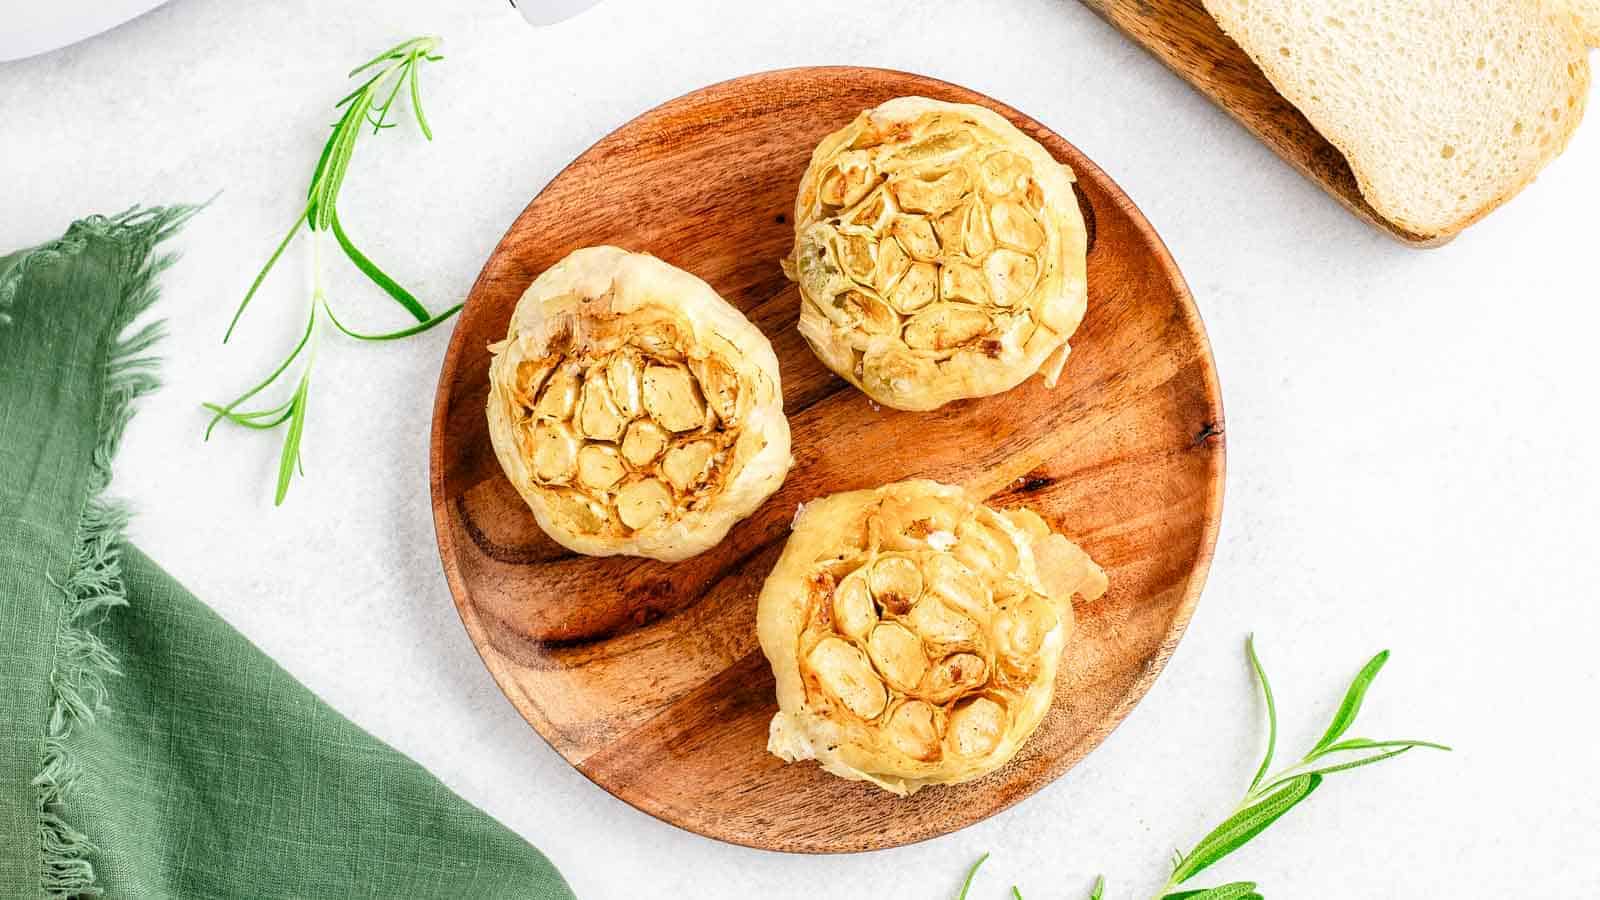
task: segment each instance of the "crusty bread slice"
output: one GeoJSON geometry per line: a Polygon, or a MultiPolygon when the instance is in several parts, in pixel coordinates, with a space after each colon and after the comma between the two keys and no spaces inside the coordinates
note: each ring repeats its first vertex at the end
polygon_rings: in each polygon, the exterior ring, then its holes
{"type": "Polygon", "coordinates": [[[1347,158],[1365,198],[1381,215],[1407,230],[1432,237],[1454,234],[1518,193],[1563,148],[1583,115],[1590,74],[1577,7],[1600,8],[1598,0],[1203,0],[1223,29],[1255,60],[1275,87],[1347,158]]]}

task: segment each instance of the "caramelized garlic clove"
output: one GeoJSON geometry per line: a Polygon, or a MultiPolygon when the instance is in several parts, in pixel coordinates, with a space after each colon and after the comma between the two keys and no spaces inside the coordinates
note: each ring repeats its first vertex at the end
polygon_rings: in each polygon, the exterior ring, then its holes
{"type": "Polygon", "coordinates": [[[912,261],[896,240],[889,240],[880,245],[871,284],[875,291],[881,296],[887,296],[899,282],[909,269],[912,261]]]}
{"type": "Polygon", "coordinates": [[[991,752],[999,745],[1007,730],[1008,720],[1005,708],[989,697],[978,697],[955,708],[949,715],[945,743],[948,750],[956,756],[968,758],[981,757],[991,752]]]}
{"type": "Polygon", "coordinates": [[[897,167],[909,166],[923,169],[947,167],[963,157],[976,146],[976,140],[970,132],[953,129],[934,133],[895,151],[892,156],[897,167]]]}
{"type": "Polygon", "coordinates": [[[1033,256],[1008,249],[999,249],[991,253],[984,262],[983,272],[987,285],[988,294],[996,306],[1009,307],[1017,304],[1032,291],[1038,275],[1038,264],[1033,256]]]}
{"type": "Polygon", "coordinates": [[[653,478],[647,478],[625,484],[618,492],[615,499],[618,518],[626,527],[635,531],[647,530],[663,522],[674,507],[672,494],[665,484],[653,478]]]}
{"type": "Polygon", "coordinates": [[[698,362],[695,374],[706,402],[724,425],[737,427],[741,421],[740,405],[742,392],[738,377],[732,369],[717,359],[709,359],[698,362]]]}
{"type": "Polygon", "coordinates": [[[952,552],[965,566],[976,572],[993,573],[1009,573],[1016,570],[1018,563],[1018,549],[1012,537],[1001,529],[985,523],[983,515],[979,515],[962,522],[957,532],[958,541],[952,552]]]}
{"type": "Polygon", "coordinates": [[[979,634],[979,627],[977,622],[948,605],[937,596],[926,596],[915,604],[905,621],[927,644],[951,650],[974,647],[979,634]]]}
{"type": "Polygon", "coordinates": [[[891,305],[901,313],[910,314],[930,304],[936,299],[938,290],[938,268],[930,263],[919,262],[911,265],[890,293],[888,298],[891,305]]]}
{"type": "Polygon", "coordinates": [[[873,597],[882,608],[893,615],[904,615],[921,595],[923,583],[921,570],[914,560],[901,556],[885,556],[876,561],[871,567],[868,581],[873,597]]]}
{"type": "Polygon", "coordinates": [[[895,622],[880,622],[870,633],[867,643],[868,653],[875,667],[891,688],[901,692],[913,690],[922,679],[928,668],[928,662],[923,652],[921,641],[911,630],[895,622]]]}
{"type": "Polygon", "coordinates": [[[874,177],[868,153],[856,151],[841,154],[830,173],[823,179],[819,197],[822,203],[835,207],[846,207],[854,205],[864,197],[873,184],[874,177]]]}
{"type": "Polygon", "coordinates": [[[846,274],[857,283],[868,284],[872,282],[876,264],[873,242],[866,236],[858,233],[846,233],[839,236],[837,240],[837,256],[846,274]]]}
{"type": "Polygon", "coordinates": [[[851,290],[840,296],[837,302],[854,326],[867,334],[884,335],[895,333],[899,327],[899,317],[886,303],[868,294],[859,291],[851,290]]]}
{"type": "Polygon", "coordinates": [[[885,189],[880,186],[867,195],[867,197],[843,218],[845,224],[866,230],[876,234],[880,233],[890,224],[898,210],[885,189]]]}
{"type": "Polygon", "coordinates": [[[940,262],[944,263],[959,258],[963,250],[965,226],[968,207],[964,204],[956,208],[933,218],[931,222],[941,249],[940,262]]]}
{"type": "Polygon", "coordinates": [[[706,421],[699,389],[689,372],[682,367],[653,365],[646,368],[643,377],[642,403],[645,409],[661,426],[671,432],[678,433],[702,427],[706,421]]]}
{"type": "Polygon", "coordinates": [[[964,239],[963,244],[966,256],[979,260],[995,248],[995,235],[990,224],[989,212],[981,202],[974,201],[968,208],[964,231],[964,239]]]}
{"type": "Polygon", "coordinates": [[[980,309],[962,304],[940,303],[926,308],[910,318],[903,333],[906,346],[921,350],[943,350],[965,345],[989,332],[993,326],[989,316],[980,309]]]}
{"type": "Polygon", "coordinates": [[[871,721],[881,714],[887,702],[887,691],[864,654],[857,648],[836,637],[828,637],[819,642],[808,655],[808,664],[824,690],[857,716],[871,721]]]}
{"type": "Polygon", "coordinates": [[[631,423],[624,437],[621,447],[622,456],[632,465],[639,468],[645,468],[656,459],[665,448],[667,443],[667,432],[653,421],[646,419],[638,419],[631,423]]]}
{"type": "Polygon", "coordinates": [[[598,444],[587,444],[578,451],[576,463],[578,480],[581,485],[596,491],[608,491],[626,476],[626,469],[616,449],[612,447],[598,444]]]}
{"type": "Polygon", "coordinates": [[[937,704],[945,703],[972,689],[982,686],[987,679],[988,669],[982,657],[969,652],[960,652],[946,656],[928,669],[916,690],[916,694],[924,699],[937,704]]]}
{"type": "Polygon", "coordinates": [[[531,463],[534,477],[540,481],[551,484],[568,484],[576,472],[576,458],[580,442],[565,424],[558,422],[541,422],[534,430],[534,447],[531,463]]]}
{"type": "Polygon", "coordinates": [[[931,557],[924,566],[928,586],[927,592],[942,599],[953,608],[981,623],[986,623],[989,619],[992,606],[992,591],[983,579],[950,554],[942,553],[931,557]]]}
{"type": "Polygon", "coordinates": [[[933,262],[939,257],[940,243],[933,226],[926,217],[901,214],[895,217],[891,226],[891,234],[911,257],[922,262],[933,262]]]}
{"type": "Polygon", "coordinates": [[[568,362],[561,365],[547,382],[534,408],[535,417],[563,421],[570,416],[576,403],[581,385],[580,370],[576,364],[568,362]]]}
{"type": "Polygon", "coordinates": [[[605,367],[606,382],[611,398],[620,414],[628,420],[637,419],[643,412],[640,379],[643,367],[640,358],[634,353],[625,351],[614,354],[605,367]]]}
{"type": "Polygon", "coordinates": [[[1026,159],[1015,153],[1003,150],[991,154],[984,159],[979,168],[983,190],[992,197],[1000,197],[1026,190],[1030,179],[1031,168],[1026,159]]]}
{"type": "Polygon", "coordinates": [[[524,359],[517,366],[513,398],[520,408],[531,411],[537,401],[540,392],[559,362],[559,357],[548,357],[541,359],[524,359]]]}
{"type": "Polygon", "coordinates": [[[576,417],[578,428],[582,435],[592,440],[613,441],[621,438],[627,422],[614,403],[602,373],[596,371],[583,385],[576,417]]]}
{"type": "Polygon", "coordinates": [[[891,179],[889,183],[895,201],[901,209],[914,212],[937,215],[955,207],[968,190],[968,179],[963,169],[953,169],[932,180],[914,176],[904,176],[891,179]]]}
{"type": "Polygon", "coordinates": [[[1020,204],[1009,199],[994,203],[990,210],[993,236],[1003,244],[1031,254],[1039,249],[1044,243],[1045,235],[1042,227],[1032,213],[1020,204]]]}
{"type": "Polygon", "coordinates": [[[1027,671],[1042,648],[1048,635],[1061,623],[1048,600],[1037,595],[1028,595],[1011,602],[995,617],[993,627],[995,651],[1015,669],[1027,671]]]}
{"type": "Polygon", "coordinates": [[[914,355],[906,348],[887,343],[879,346],[870,346],[860,361],[860,371],[855,375],[871,398],[883,398],[907,394],[938,376],[938,365],[934,360],[914,355]]]}
{"type": "Polygon", "coordinates": [[[681,493],[686,493],[704,482],[709,474],[715,446],[709,441],[694,441],[668,450],[662,462],[661,469],[667,480],[681,493]]]}
{"type": "Polygon", "coordinates": [[[931,761],[939,757],[940,741],[934,707],[920,700],[910,700],[897,706],[888,719],[886,730],[892,745],[900,752],[913,759],[924,761],[931,761]]]}
{"type": "Polygon", "coordinates": [[[940,285],[941,299],[948,301],[963,301],[975,304],[984,304],[988,302],[990,295],[984,272],[971,264],[958,261],[949,261],[940,267],[940,285]]]}
{"type": "Polygon", "coordinates": [[[864,640],[880,620],[865,578],[859,574],[853,574],[840,581],[832,596],[832,613],[834,622],[841,633],[855,640],[864,640]]]}

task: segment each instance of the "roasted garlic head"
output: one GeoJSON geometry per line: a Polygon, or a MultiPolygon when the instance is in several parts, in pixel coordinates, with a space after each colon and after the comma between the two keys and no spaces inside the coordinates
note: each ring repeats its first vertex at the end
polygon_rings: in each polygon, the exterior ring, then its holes
{"type": "Polygon", "coordinates": [[[775,674],[779,709],[771,724],[768,750],[787,761],[815,759],[828,771],[843,778],[869,781],[903,797],[928,784],[965,782],[1005,765],[1032,734],[1051,703],[1060,656],[1074,628],[1073,599],[1096,600],[1108,587],[1104,572],[1087,554],[1026,509],[996,510],[972,500],[958,487],[919,479],[834,495],[803,505],[790,537],[759,598],[758,637],[775,674]]]}
{"type": "Polygon", "coordinates": [[[1067,342],[1085,315],[1086,231],[1073,189],[1073,172],[1003,117],[979,106],[902,96],[876,107],[821,141],[802,180],[795,208],[796,243],[783,269],[799,285],[802,305],[798,328],[823,363],[883,405],[904,410],[931,410],[954,400],[1008,391],[1037,371],[1053,387],[1067,358],[1067,342]]]}
{"type": "Polygon", "coordinates": [[[637,555],[673,562],[701,552],[721,540],[733,524],[750,513],[781,484],[792,462],[776,357],[764,335],[703,281],[651,256],[608,247],[578,249],[538,277],[516,305],[505,340],[491,346],[489,429],[499,462],[545,532],[567,548],[586,555],[637,555]]]}

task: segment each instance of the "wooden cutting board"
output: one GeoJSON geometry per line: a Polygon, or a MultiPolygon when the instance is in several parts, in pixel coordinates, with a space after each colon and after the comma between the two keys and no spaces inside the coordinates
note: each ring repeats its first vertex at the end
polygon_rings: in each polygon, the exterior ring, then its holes
{"type": "Polygon", "coordinates": [[[1420,248],[1439,247],[1452,238],[1414,234],[1384,219],[1364,199],[1345,157],[1312,126],[1300,111],[1280,95],[1243,49],[1224,33],[1198,0],[1081,0],[1084,4],[1149,52],[1222,109],[1352,213],[1405,244],[1420,248]]]}
{"type": "Polygon", "coordinates": [[[1216,375],[1199,315],[1173,260],[1137,208],[1103,172],[1058,135],[1013,109],[963,88],[911,74],[870,69],[824,68],[769,72],[708,87],[647,112],[584,152],[527,207],[489,258],[457,323],[440,375],[431,446],[431,491],[440,551],[459,614],[488,668],[517,709],[558,752],[602,788],[655,817],[714,838],[769,849],[812,852],[867,850],[929,838],[981,820],[1040,789],[1095,747],[1145,693],[1173,650],[1195,607],[1216,539],[1223,484],[1223,423],[1216,375]],[[772,677],[756,641],[756,599],[800,501],[912,477],[960,483],[997,505],[1027,504],[1088,550],[1110,573],[1110,593],[1078,612],[1079,629],[1060,670],[1056,703],[1038,731],[1012,763],[982,780],[898,799],[874,787],[825,775],[812,762],[784,766],[764,748],[775,701],[772,677]],[[987,105],[1004,114],[1076,171],[1089,234],[1089,308],[1059,388],[1047,391],[1037,378],[1006,394],[919,414],[882,409],[821,366],[795,330],[799,298],[777,265],[793,242],[791,212],[797,185],[815,142],[868,107],[906,93],[987,105]],[[714,549],[681,563],[574,556],[544,536],[494,458],[485,421],[489,343],[504,336],[512,308],[533,277],[577,247],[603,243],[645,250],[701,276],[764,330],[779,358],[796,463],[783,487],[714,549]]]}

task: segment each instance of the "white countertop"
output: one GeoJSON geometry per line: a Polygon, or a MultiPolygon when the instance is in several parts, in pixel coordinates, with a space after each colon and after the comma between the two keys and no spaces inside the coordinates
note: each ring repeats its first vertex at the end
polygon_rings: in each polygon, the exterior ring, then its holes
{"type": "MultiPolygon", "coordinates": [[[[0,248],[39,243],[85,212],[220,196],[178,241],[186,257],[164,280],[166,388],[143,402],[119,461],[115,489],[137,505],[133,539],[312,689],[549,853],[582,897],[949,898],[977,854],[995,852],[972,896],[1085,897],[1094,873],[1106,872],[1117,900],[1153,892],[1174,847],[1191,845],[1243,790],[1263,736],[1242,649],[1255,630],[1279,694],[1289,748],[1314,740],[1354,671],[1377,648],[1394,650],[1358,728],[1373,737],[1431,737],[1457,746],[1453,755],[1413,755],[1336,780],[1209,877],[1258,879],[1268,897],[1571,897],[1600,895],[1600,806],[1589,783],[1600,754],[1594,646],[1600,634],[1600,421],[1597,372],[1600,121],[1583,128],[1570,149],[1523,195],[1441,251],[1409,251],[1355,220],[1198,95],[1074,1],[612,0],[560,26],[534,31],[498,0],[176,1],[126,26],[67,50],[0,68],[0,248]],[[396,346],[331,342],[320,358],[305,447],[306,472],[281,510],[270,506],[278,440],[229,430],[203,445],[200,403],[244,388],[277,359],[299,326],[305,256],[289,253],[229,348],[218,341],[241,291],[296,213],[345,69],[414,33],[443,34],[447,59],[423,73],[435,142],[427,145],[408,124],[360,147],[340,212],[370,253],[438,309],[462,297],[513,216],[567,161],[612,128],[662,101],[717,80],[772,67],[845,63],[911,69],[964,84],[1017,106],[1069,138],[1119,181],[1164,237],[1189,280],[1210,329],[1225,395],[1230,465],[1224,526],[1209,584],[1187,637],[1147,698],[1101,748],[1059,781],[1009,811],[954,835],[899,850],[832,858],[792,857],[720,844],[655,821],[590,785],[523,723],[483,669],[453,610],[435,548],[425,473],[429,418],[447,328],[396,346]]],[[[402,318],[340,262],[332,285],[376,327],[402,318]]]]}

